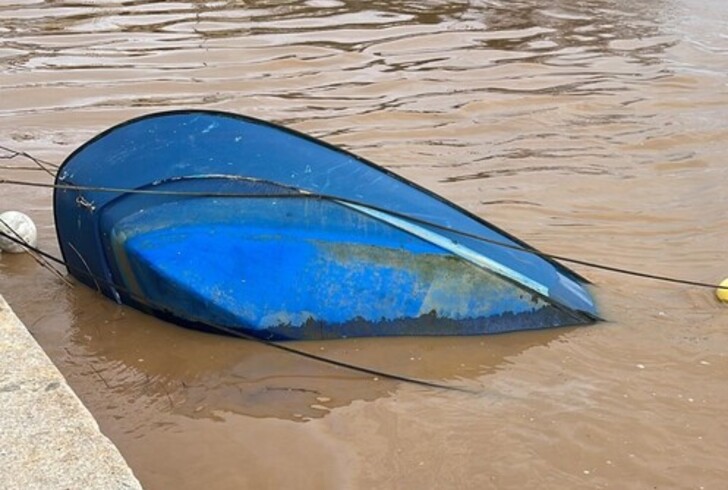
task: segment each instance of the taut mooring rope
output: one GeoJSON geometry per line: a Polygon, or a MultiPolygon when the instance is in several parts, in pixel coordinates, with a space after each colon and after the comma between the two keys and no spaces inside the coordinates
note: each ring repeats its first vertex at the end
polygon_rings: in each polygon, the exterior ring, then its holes
{"type": "Polygon", "coordinates": [[[354,200],[323,194],[309,192],[272,194],[268,193],[250,194],[231,192],[181,191],[165,191],[149,189],[129,189],[110,187],[80,186],[63,184],[55,184],[32,182],[8,179],[0,179],[0,184],[5,184],[64,190],[155,195],[190,197],[247,198],[278,198],[282,199],[299,198],[307,198],[341,202],[366,207],[419,224],[467,238],[520,252],[531,254],[547,259],[569,263],[600,270],[652,280],[696,287],[716,289],[728,289],[728,286],[705,282],[662,275],[613,266],[541,251],[491,239],[436,223],[404,213],[397,212],[354,200]]]}
{"type": "MultiPolygon", "coordinates": [[[[205,322],[199,322],[214,331],[260,344],[308,359],[361,373],[392,380],[420,386],[472,394],[478,394],[481,392],[462,387],[423,380],[340,361],[301,350],[275,342],[263,339],[229,327],[205,322]]],[[[78,268],[75,272],[92,278],[96,284],[104,284],[124,293],[142,305],[160,311],[168,310],[163,306],[155,304],[129,290],[129,289],[97,276],[91,275],[89,271],[78,268]]],[[[58,264],[63,265],[71,269],[63,260],[55,256],[29,244],[0,230],[0,236],[10,240],[25,247],[30,251],[58,264]]]]}

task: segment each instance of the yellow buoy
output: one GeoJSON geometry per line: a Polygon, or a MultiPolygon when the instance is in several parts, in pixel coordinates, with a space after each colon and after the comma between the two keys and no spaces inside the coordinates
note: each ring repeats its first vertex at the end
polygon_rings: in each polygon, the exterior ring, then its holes
{"type": "Polygon", "coordinates": [[[725,278],[720,284],[721,287],[716,289],[716,296],[721,302],[725,302],[728,303],[728,278],[725,278]]]}

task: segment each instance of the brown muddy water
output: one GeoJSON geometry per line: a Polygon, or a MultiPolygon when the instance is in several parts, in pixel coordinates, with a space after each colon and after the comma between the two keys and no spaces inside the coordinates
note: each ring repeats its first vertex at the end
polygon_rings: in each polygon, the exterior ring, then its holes
{"type": "MultiPolygon", "coordinates": [[[[306,2],[5,1],[0,6],[0,144],[57,163],[94,134],[134,116],[179,107],[222,109],[272,120],[349,149],[429,188],[547,252],[710,283],[728,276],[728,198],[728,5],[722,0],[495,0],[478,2],[313,0],[306,2]]],[[[728,487],[728,309],[716,302],[712,291],[660,283],[578,267],[593,283],[606,322],[593,326],[487,337],[375,339],[296,344],[302,349],[370,367],[481,390],[476,396],[396,383],[322,365],[247,342],[184,330],[116,305],[81,286],[71,288],[24,256],[0,257],[0,290],[57,364],[148,489],[378,488],[720,489],[728,487]]],[[[39,224],[41,248],[57,253],[49,191],[1,184],[0,210],[22,209],[39,224]]],[[[0,160],[0,178],[51,182],[26,159],[0,160]]]]}

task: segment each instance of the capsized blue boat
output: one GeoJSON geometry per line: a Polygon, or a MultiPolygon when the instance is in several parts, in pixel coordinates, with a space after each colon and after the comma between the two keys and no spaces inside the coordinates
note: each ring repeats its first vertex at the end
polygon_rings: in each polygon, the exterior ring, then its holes
{"type": "Polygon", "coordinates": [[[356,336],[432,335],[473,335],[592,323],[598,318],[594,302],[582,278],[559,264],[512,247],[532,248],[448,201],[364,159],[297,132],[259,120],[223,112],[189,110],[150,114],[111,128],[74,151],[57,173],[54,209],[59,244],[70,274],[112,299],[182,325],[211,330],[230,330],[266,339],[323,339],[356,336]]]}

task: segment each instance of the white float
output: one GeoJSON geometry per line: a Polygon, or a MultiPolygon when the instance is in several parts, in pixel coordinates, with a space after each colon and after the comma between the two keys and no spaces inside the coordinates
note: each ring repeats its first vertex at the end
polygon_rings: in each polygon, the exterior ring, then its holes
{"type": "Polygon", "coordinates": [[[23,213],[16,211],[6,211],[0,215],[0,246],[0,250],[11,253],[21,253],[27,251],[26,247],[19,244],[3,235],[5,234],[18,240],[21,240],[34,248],[37,244],[37,229],[32,219],[23,213]]]}

